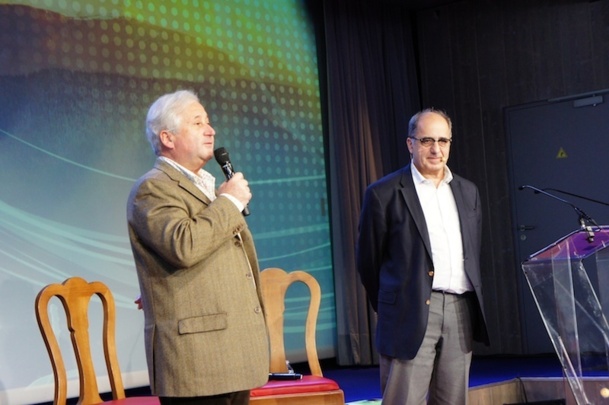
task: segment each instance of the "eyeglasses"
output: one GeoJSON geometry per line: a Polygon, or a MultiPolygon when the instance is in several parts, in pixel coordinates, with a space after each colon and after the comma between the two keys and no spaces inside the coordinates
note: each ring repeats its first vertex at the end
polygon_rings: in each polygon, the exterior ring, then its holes
{"type": "Polygon", "coordinates": [[[440,147],[447,147],[451,144],[452,140],[451,138],[440,138],[436,140],[436,139],[429,137],[418,138],[411,136],[411,139],[419,141],[422,147],[430,147],[436,143],[437,142],[438,143],[440,147]]]}

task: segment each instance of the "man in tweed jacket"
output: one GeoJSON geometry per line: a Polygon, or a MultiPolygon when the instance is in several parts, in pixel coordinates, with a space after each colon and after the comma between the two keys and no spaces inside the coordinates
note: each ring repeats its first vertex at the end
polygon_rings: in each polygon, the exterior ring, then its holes
{"type": "Polygon", "coordinates": [[[213,176],[201,168],[213,157],[215,132],[203,107],[195,94],[189,91],[179,91],[160,97],[149,109],[146,124],[147,136],[158,159],[153,168],[136,182],[129,196],[127,208],[128,230],[137,270],[145,319],[145,346],[152,393],[159,396],[162,404],[249,404],[249,390],[265,383],[268,377],[269,363],[268,339],[260,289],[258,261],[251,234],[241,212],[252,197],[247,182],[239,172],[215,189],[213,176]]]}

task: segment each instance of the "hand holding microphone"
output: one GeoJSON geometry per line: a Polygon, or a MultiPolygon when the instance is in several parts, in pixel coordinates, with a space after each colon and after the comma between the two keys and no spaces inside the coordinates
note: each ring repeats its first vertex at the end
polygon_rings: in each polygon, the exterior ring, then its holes
{"type": "Polygon", "coordinates": [[[214,151],[214,155],[216,160],[220,166],[226,177],[227,181],[221,185],[218,190],[220,194],[224,193],[229,194],[239,200],[244,206],[242,214],[247,217],[250,213],[247,205],[251,199],[252,195],[247,182],[242,173],[236,173],[230,161],[229,155],[225,148],[221,147],[214,151]]]}

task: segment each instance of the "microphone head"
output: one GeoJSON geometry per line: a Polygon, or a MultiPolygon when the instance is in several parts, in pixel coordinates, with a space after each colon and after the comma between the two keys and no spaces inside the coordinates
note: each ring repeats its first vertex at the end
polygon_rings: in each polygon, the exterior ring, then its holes
{"type": "Polygon", "coordinates": [[[224,165],[230,161],[228,152],[227,151],[224,147],[219,147],[221,148],[217,148],[214,152],[214,156],[216,160],[221,166],[224,165]]]}

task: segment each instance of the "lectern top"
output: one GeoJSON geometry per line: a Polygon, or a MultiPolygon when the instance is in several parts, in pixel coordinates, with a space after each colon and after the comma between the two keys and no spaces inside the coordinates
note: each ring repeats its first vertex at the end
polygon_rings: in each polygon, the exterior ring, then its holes
{"type": "Polygon", "coordinates": [[[609,225],[591,227],[591,231],[581,229],[574,231],[539,251],[531,255],[523,263],[535,261],[560,260],[573,259],[584,259],[593,254],[609,246],[609,225]]]}

